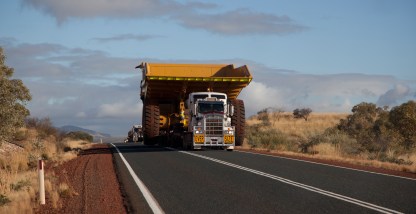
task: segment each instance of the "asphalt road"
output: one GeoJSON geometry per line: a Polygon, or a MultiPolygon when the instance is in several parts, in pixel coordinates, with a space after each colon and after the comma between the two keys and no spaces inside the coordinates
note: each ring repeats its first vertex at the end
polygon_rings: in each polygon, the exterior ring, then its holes
{"type": "Polygon", "coordinates": [[[416,180],[390,176],[287,159],[237,151],[231,152],[219,150],[182,151],[154,146],[146,146],[134,144],[114,144],[118,149],[137,177],[136,181],[129,177],[121,157],[117,155],[116,162],[120,172],[124,177],[122,182],[127,195],[133,205],[130,211],[136,213],[151,213],[153,208],[147,204],[145,196],[135,184],[138,178],[153,196],[147,196],[148,200],[154,199],[155,206],[165,213],[338,213],[416,213],[416,180]]]}

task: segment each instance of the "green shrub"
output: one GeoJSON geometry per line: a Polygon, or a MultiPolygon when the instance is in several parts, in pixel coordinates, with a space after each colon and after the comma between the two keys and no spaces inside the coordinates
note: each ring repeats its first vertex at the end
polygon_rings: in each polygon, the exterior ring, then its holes
{"type": "Polygon", "coordinates": [[[2,206],[6,205],[6,204],[11,202],[11,201],[6,195],[0,194],[0,206],[2,206]]]}
{"type": "Polygon", "coordinates": [[[16,183],[12,183],[10,186],[11,189],[15,191],[19,191],[24,188],[26,187],[30,187],[31,185],[30,181],[28,180],[21,180],[16,183]]]}
{"type": "Polygon", "coordinates": [[[312,144],[316,145],[322,143],[329,143],[338,146],[338,148],[340,148],[341,153],[347,155],[356,155],[360,153],[364,150],[360,144],[353,138],[352,138],[346,133],[335,128],[328,128],[324,133],[313,138],[312,141],[316,141],[312,144]]]}
{"type": "Polygon", "coordinates": [[[247,125],[248,129],[246,131],[246,137],[251,148],[258,148],[256,147],[266,148],[271,150],[276,149],[278,145],[285,145],[289,143],[287,136],[283,133],[273,128],[260,125],[256,124],[258,125],[248,126],[247,125]]]}
{"type": "Polygon", "coordinates": [[[361,103],[353,107],[352,112],[354,112],[345,119],[341,120],[337,128],[356,140],[363,148],[370,152],[382,153],[391,148],[399,149],[400,146],[403,150],[407,150],[416,146],[416,102],[410,101],[399,106],[395,107],[389,112],[387,107],[381,108],[371,103],[361,103]]]}
{"type": "Polygon", "coordinates": [[[410,101],[392,109],[389,115],[389,120],[393,125],[393,129],[397,131],[403,138],[400,144],[407,149],[414,148],[416,145],[416,101],[410,101]]]}

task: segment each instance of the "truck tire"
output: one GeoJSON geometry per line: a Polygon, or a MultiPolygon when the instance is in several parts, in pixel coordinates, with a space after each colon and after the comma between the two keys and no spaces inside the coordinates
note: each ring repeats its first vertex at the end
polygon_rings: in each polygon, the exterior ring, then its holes
{"type": "Polygon", "coordinates": [[[235,145],[240,147],[243,143],[245,134],[245,109],[243,100],[236,99],[231,101],[233,106],[234,106],[234,113],[231,119],[232,126],[235,126],[235,145]]]}
{"type": "Polygon", "coordinates": [[[150,103],[146,102],[145,103],[143,107],[143,111],[142,122],[144,126],[144,144],[148,145],[152,145],[156,143],[158,141],[156,140],[159,135],[160,112],[159,106],[157,103],[149,102],[150,103]]]}

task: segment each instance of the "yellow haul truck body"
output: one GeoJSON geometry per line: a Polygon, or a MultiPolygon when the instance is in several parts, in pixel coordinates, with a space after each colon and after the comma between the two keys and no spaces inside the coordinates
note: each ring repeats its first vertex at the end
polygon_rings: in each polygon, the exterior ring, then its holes
{"type": "Polygon", "coordinates": [[[244,102],[237,98],[242,89],[251,83],[252,77],[246,65],[236,68],[232,65],[214,64],[168,64],[144,62],[135,68],[142,69],[142,76],[140,96],[143,102],[143,113],[144,143],[149,144],[159,143],[190,148],[199,148],[203,146],[220,146],[232,150],[235,145],[241,145],[244,138],[245,121],[244,102]]]}

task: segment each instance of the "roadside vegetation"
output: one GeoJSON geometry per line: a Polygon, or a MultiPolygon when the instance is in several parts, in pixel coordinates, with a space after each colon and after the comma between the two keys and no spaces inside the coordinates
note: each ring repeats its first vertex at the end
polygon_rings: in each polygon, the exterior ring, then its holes
{"type": "Polygon", "coordinates": [[[4,142],[0,144],[0,213],[32,213],[36,207],[40,207],[38,197],[39,194],[37,166],[39,158],[44,159],[45,169],[45,187],[47,203],[52,203],[52,207],[57,208],[61,207],[60,200],[62,198],[69,197],[74,191],[65,183],[60,182],[51,169],[67,161],[77,157],[79,150],[89,148],[91,141],[78,138],[84,138],[85,132],[79,135],[59,133],[57,129],[53,127],[48,118],[43,119],[29,118],[23,127],[18,129],[9,142],[4,142]]]}
{"type": "Polygon", "coordinates": [[[361,103],[353,107],[351,114],[324,113],[312,113],[312,109],[296,109],[291,113],[278,108],[265,108],[247,120],[246,129],[246,138],[243,148],[263,150],[294,155],[311,156],[318,158],[341,161],[351,163],[416,173],[416,101],[409,101],[391,109],[387,107],[381,108],[371,103],[361,103]]]}
{"type": "MultiPolygon", "coordinates": [[[[89,147],[93,137],[85,133],[60,133],[52,124],[49,118],[40,119],[27,117],[31,114],[25,105],[31,100],[29,89],[25,87],[22,81],[18,79],[12,79],[13,73],[13,68],[9,67],[5,64],[5,57],[3,50],[0,46],[0,213],[32,213],[39,205],[38,195],[39,195],[37,164],[39,159],[43,159],[45,163],[45,168],[50,169],[57,165],[76,157],[79,150],[89,147]]],[[[51,203],[54,208],[60,208],[59,198],[67,197],[72,194],[71,188],[65,183],[60,183],[51,170],[46,170],[45,179],[45,186],[47,203],[51,203]]]]}

